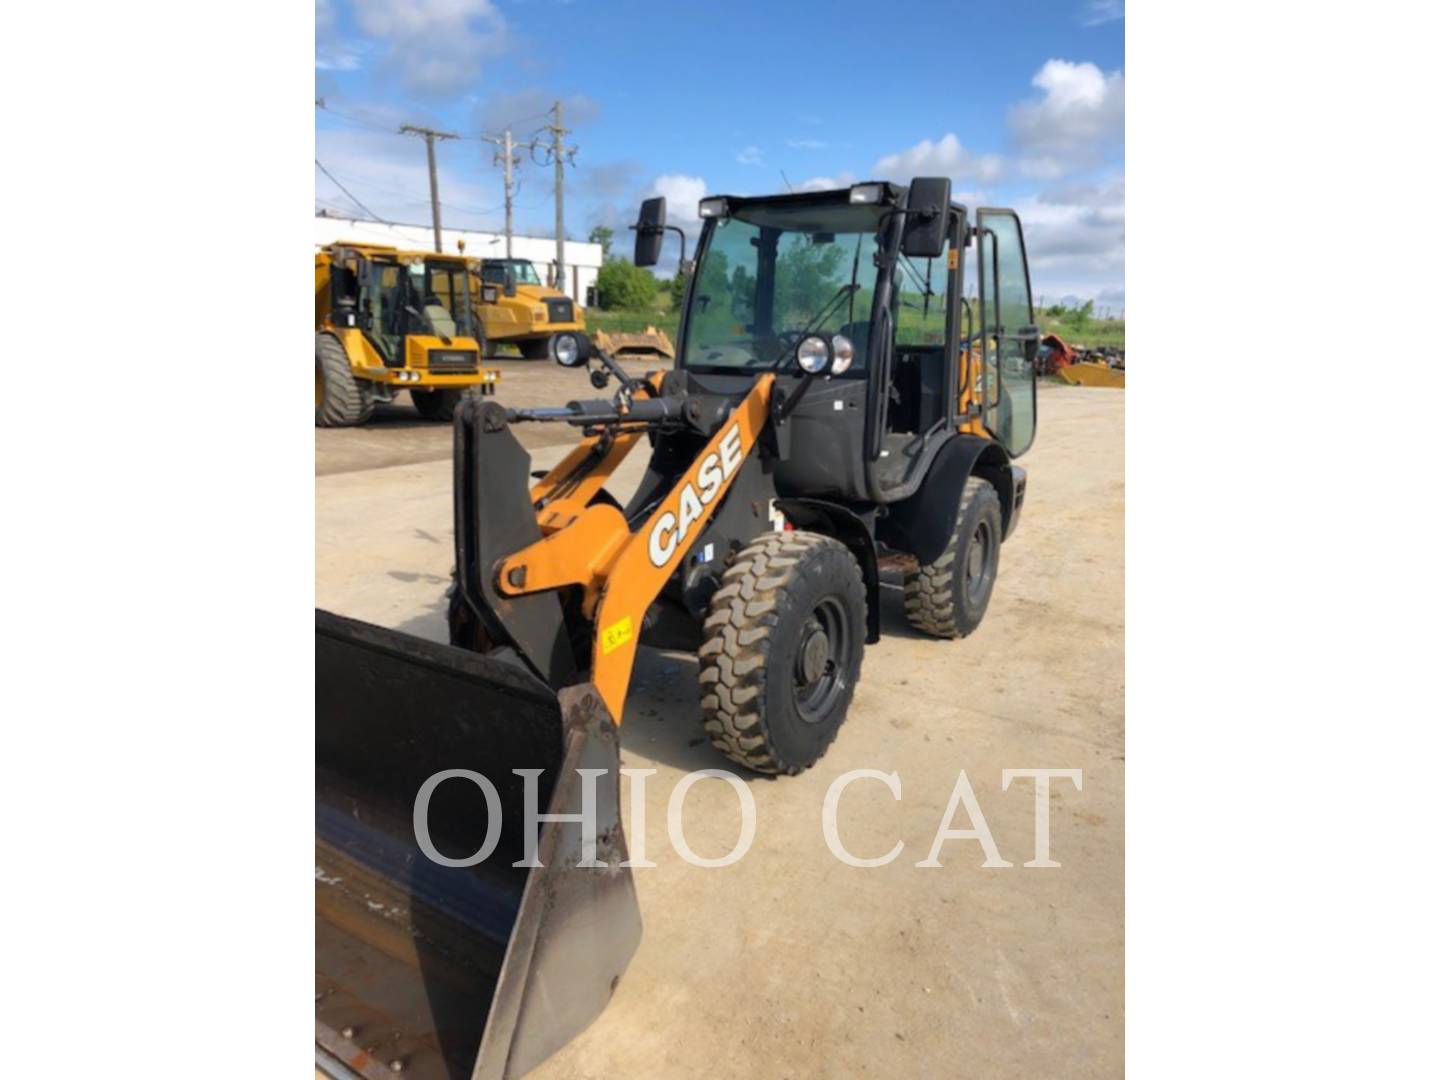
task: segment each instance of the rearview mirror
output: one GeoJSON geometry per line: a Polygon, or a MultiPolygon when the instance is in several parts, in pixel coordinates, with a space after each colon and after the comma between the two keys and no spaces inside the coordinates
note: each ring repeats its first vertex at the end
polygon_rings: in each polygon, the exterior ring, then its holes
{"type": "Polygon", "coordinates": [[[658,263],[663,243],[666,221],[666,201],[663,196],[645,200],[642,204],[636,230],[634,265],[638,267],[650,267],[658,263]]]}
{"type": "Polygon", "coordinates": [[[909,187],[902,245],[902,253],[911,258],[936,258],[943,254],[947,232],[951,185],[948,178],[915,178],[909,187]]]}

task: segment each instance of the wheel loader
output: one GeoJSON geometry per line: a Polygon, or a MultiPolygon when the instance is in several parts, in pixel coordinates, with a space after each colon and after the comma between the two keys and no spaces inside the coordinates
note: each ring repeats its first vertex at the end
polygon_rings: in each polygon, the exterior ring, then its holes
{"type": "Polygon", "coordinates": [[[562,291],[544,284],[533,263],[525,258],[473,260],[472,266],[478,266],[479,283],[471,282],[482,301],[479,311],[491,344],[513,344],[525,359],[554,359],[558,335],[583,333],[585,326],[584,311],[562,291]]]}
{"type": "Polygon", "coordinates": [[[374,244],[336,243],[317,251],[315,260],[316,318],[315,424],[323,427],[350,426],[367,422],[376,403],[393,401],[398,391],[407,390],[422,418],[450,422],[461,399],[468,395],[490,395],[494,390],[499,374],[484,368],[485,331],[474,310],[479,298],[472,293],[465,259],[428,252],[411,252],[374,244]]]}
{"type": "MultiPolygon", "coordinates": [[[[455,574],[447,596],[448,645],[317,611],[317,1062],[336,1076],[520,1077],[588,1025],[606,1007],[642,931],[619,809],[619,732],[637,651],[641,644],[695,654],[703,728],[723,758],[762,775],[794,775],[816,763],[841,731],[860,673],[864,648],[882,633],[879,559],[904,561],[904,613],[914,629],[939,638],[963,638],[979,625],[993,594],[1002,542],[1014,533],[1025,501],[1027,473],[1014,462],[1035,437],[1035,330],[1021,223],[1012,211],[953,205],[947,179],[920,179],[816,193],[704,199],[697,262],[683,301],[675,369],[638,378],[580,338],[556,356],[614,394],[549,408],[509,409],[492,399],[463,402],[454,423],[455,574]],[[571,424],[582,439],[556,467],[536,475],[514,431],[526,424],[571,424]],[[618,465],[642,444],[650,453],[643,479],[626,499],[609,485],[618,465]],[[967,262],[979,278],[976,303],[964,301],[967,262]]],[[[636,229],[636,265],[655,265],[667,227],[663,199],[645,202],[636,229]]]]}

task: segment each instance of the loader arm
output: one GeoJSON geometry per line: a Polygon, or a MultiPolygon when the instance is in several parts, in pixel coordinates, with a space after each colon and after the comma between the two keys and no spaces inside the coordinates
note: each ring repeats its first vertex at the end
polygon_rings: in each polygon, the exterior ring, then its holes
{"type": "MultiPolygon", "coordinates": [[[[584,612],[594,625],[591,678],[617,724],[622,716],[642,623],[648,609],[704,531],[769,420],[774,374],[762,375],[647,519],[633,530],[619,509],[602,502],[580,509],[572,498],[536,510],[545,537],[505,558],[497,568],[498,589],[503,595],[518,597],[578,584],[585,590],[584,612]]],[[[630,437],[631,443],[613,447],[576,488],[594,492],[639,436],[622,432],[616,442],[630,437]]],[[[547,494],[559,489],[586,455],[583,445],[554,470],[561,478],[554,483],[548,475],[533,491],[547,494]]]]}

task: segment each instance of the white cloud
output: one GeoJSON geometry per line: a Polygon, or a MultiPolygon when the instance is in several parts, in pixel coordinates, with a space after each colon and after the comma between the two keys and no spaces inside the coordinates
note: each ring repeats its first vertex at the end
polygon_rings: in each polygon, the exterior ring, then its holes
{"type": "Polygon", "coordinates": [[[855,175],[847,171],[843,171],[832,177],[825,176],[813,177],[803,181],[795,187],[797,191],[824,191],[851,187],[857,180],[855,175]]]}
{"type": "Polygon", "coordinates": [[[508,33],[504,17],[490,0],[407,0],[403,4],[390,0],[351,0],[351,8],[357,27],[367,36],[383,40],[389,47],[385,65],[411,89],[419,93],[441,96],[457,93],[475,81],[480,73],[479,61],[503,50],[508,33]]]}
{"type": "Polygon", "coordinates": [[[743,165],[761,167],[765,165],[762,152],[758,146],[748,145],[739,151],[736,157],[736,161],[743,165]]]}
{"type": "Polygon", "coordinates": [[[1123,298],[1125,253],[1124,178],[1116,177],[1100,182],[1057,185],[1014,203],[1023,225],[1035,296],[1051,302],[1066,294],[1087,297],[1123,298]]]}
{"type": "Polygon", "coordinates": [[[652,196],[664,196],[667,201],[667,214],[672,224],[682,225],[699,222],[698,204],[707,194],[707,184],[703,178],[681,174],[662,174],[655,179],[648,194],[652,196]]]}
{"type": "Polygon", "coordinates": [[[787,146],[793,149],[810,150],[815,150],[824,149],[828,144],[823,140],[811,138],[792,138],[787,140],[787,146]]]}
{"type": "Polygon", "coordinates": [[[907,183],[917,176],[947,176],[956,180],[968,180],[993,181],[1004,173],[1004,160],[997,154],[976,155],[962,146],[956,134],[948,133],[935,142],[925,139],[904,151],[882,157],[875,163],[872,172],[878,177],[907,183]]]}
{"type": "Polygon", "coordinates": [[[1034,75],[1031,82],[1044,96],[1011,107],[1007,119],[1014,140],[1023,153],[1018,167],[1026,175],[1039,178],[1054,178],[1074,168],[1095,164],[1103,158],[1106,147],[1124,137],[1124,72],[1103,73],[1094,63],[1050,59],[1034,75]]]}
{"type": "Polygon", "coordinates": [[[1123,0],[1088,0],[1079,18],[1082,25],[1087,26],[1096,26],[1124,18],[1124,5],[1123,0]]]}

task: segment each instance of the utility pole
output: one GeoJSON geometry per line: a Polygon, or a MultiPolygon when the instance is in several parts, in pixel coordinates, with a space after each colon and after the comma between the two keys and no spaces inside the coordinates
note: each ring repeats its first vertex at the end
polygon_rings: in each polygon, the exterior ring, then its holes
{"type": "Polygon", "coordinates": [[[513,237],[513,199],[516,186],[514,179],[514,166],[521,162],[516,151],[522,149],[533,150],[536,145],[532,142],[519,143],[514,141],[511,130],[507,128],[501,136],[482,136],[483,140],[497,146],[495,161],[503,166],[504,180],[505,224],[505,252],[507,260],[513,257],[512,245],[513,237]]]}
{"type": "Polygon", "coordinates": [[[544,128],[551,134],[551,142],[546,148],[555,168],[555,194],[557,259],[556,264],[556,282],[559,289],[565,291],[564,221],[563,196],[564,168],[567,160],[572,163],[578,147],[564,143],[564,136],[570,132],[563,126],[562,103],[557,100],[552,110],[555,120],[544,128]]]}
{"type": "Polygon", "coordinates": [[[426,141],[435,250],[437,254],[442,252],[441,221],[435,153],[434,146],[437,139],[443,140],[459,138],[456,134],[438,131],[431,128],[406,124],[400,128],[400,133],[408,133],[423,136],[426,141]]]}

